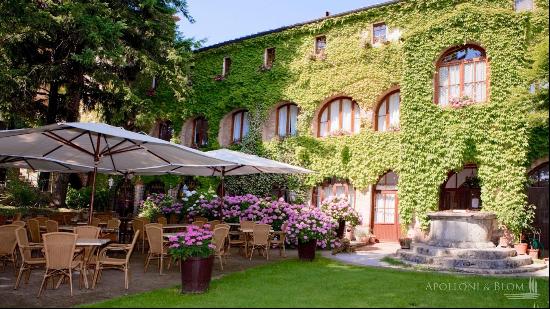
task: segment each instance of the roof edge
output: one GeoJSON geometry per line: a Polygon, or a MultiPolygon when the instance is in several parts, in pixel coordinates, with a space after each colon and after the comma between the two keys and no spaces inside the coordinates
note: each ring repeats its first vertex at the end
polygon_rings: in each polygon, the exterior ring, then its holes
{"type": "Polygon", "coordinates": [[[402,1],[400,0],[392,0],[384,2],[348,11],[328,16],[287,26],[280,27],[275,29],[264,31],[234,39],[229,40],[218,43],[208,46],[200,48],[193,52],[202,52],[217,48],[235,43],[241,42],[246,40],[263,36],[284,31],[290,29],[295,28],[306,25],[319,22],[325,20],[344,16],[372,9],[386,6],[394,4],[402,1]]]}

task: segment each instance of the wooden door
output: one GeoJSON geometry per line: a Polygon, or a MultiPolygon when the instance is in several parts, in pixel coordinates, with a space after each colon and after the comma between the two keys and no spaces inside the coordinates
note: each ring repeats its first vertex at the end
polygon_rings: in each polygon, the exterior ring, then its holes
{"type": "Polygon", "coordinates": [[[400,229],[398,209],[398,204],[397,191],[391,190],[393,191],[376,191],[374,202],[374,206],[373,219],[374,217],[373,231],[376,237],[381,241],[388,241],[393,242],[398,241],[400,234],[400,229]]]}

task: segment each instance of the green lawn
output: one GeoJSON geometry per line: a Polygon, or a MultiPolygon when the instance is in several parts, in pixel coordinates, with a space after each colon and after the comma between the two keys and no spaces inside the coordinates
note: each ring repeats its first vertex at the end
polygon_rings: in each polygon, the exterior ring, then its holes
{"type": "Polygon", "coordinates": [[[180,295],[177,287],[157,290],[140,294],[113,299],[83,307],[269,307],[479,307],[548,307],[548,279],[536,279],[539,295],[536,300],[509,300],[504,294],[529,292],[529,278],[491,277],[440,274],[431,272],[419,272],[352,266],[346,265],[319,257],[315,262],[310,263],[291,260],[265,265],[242,272],[232,274],[212,282],[209,293],[198,295],[180,295]],[[506,286],[510,291],[502,291],[506,286]]]}

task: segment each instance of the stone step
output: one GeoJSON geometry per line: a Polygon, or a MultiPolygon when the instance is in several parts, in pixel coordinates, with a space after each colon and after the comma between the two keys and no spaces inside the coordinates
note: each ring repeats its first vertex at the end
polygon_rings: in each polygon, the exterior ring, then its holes
{"type": "Polygon", "coordinates": [[[503,259],[516,256],[516,250],[511,248],[501,248],[479,249],[466,249],[452,248],[438,247],[422,244],[413,244],[410,250],[418,254],[437,257],[449,257],[465,259],[477,259],[494,260],[503,259]]]}
{"type": "Polygon", "coordinates": [[[500,259],[487,259],[465,258],[442,256],[433,256],[422,254],[418,254],[411,250],[398,250],[397,254],[404,260],[418,264],[425,264],[448,269],[467,268],[492,269],[510,269],[532,264],[532,259],[526,255],[507,257],[500,259]]]}
{"type": "Polygon", "coordinates": [[[493,269],[471,268],[456,268],[453,270],[460,272],[478,274],[486,274],[490,275],[503,274],[515,274],[529,272],[533,272],[541,270],[547,268],[547,265],[543,264],[530,264],[514,268],[498,269],[493,269]]]}

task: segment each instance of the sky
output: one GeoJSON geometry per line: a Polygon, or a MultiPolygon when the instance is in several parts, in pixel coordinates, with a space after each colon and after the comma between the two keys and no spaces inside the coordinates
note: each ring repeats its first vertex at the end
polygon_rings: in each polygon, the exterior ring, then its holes
{"type": "Polygon", "coordinates": [[[328,10],[331,15],[388,1],[385,0],[257,0],[188,0],[188,9],[195,22],[191,25],[187,20],[183,19],[178,22],[179,29],[185,37],[190,37],[198,40],[207,39],[203,46],[207,46],[248,35],[323,17],[328,10]]]}

